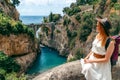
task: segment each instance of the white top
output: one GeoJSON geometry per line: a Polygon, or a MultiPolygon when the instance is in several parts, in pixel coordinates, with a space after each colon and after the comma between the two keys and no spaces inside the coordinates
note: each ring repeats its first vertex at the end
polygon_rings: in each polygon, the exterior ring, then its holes
{"type": "Polygon", "coordinates": [[[105,48],[106,47],[101,45],[101,41],[96,38],[93,42],[92,44],[92,48],[91,51],[97,54],[104,55],[105,55],[106,51],[105,48]]]}
{"type": "MultiPolygon", "coordinates": [[[[112,80],[111,69],[111,65],[110,60],[106,62],[101,62],[99,63],[95,62],[91,63],[87,63],[83,62],[86,60],[82,59],[81,60],[81,65],[82,69],[81,74],[82,72],[85,76],[86,80],[112,80]]],[[[104,55],[105,55],[106,51],[104,45],[102,48],[101,43],[101,41],[97,39],[95,39],[92,44],[92,51],[97,54],[104,55]]],[[[97,58],[93,56],[95,55],[91,54],[88,59],[91,60],[93,60],[97,58]]]]}

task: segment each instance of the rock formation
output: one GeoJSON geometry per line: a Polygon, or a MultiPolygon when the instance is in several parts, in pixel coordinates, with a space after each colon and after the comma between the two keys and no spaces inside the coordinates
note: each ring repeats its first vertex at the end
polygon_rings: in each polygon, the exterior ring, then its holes
{"type": "MultiPolygon", "coordinates": [[[[25,34],[21,34],[23,33],[15,35],[11,33],[8,37],[8,35],[1,35],[0,33],[0,51],[2,51],[9,56],[10,56],[14,57],[21,66],[21,68],[23,72],[26,71],[26,70],[33,62],[36,58],[37,54],[38,53],[40,49],[39,48],[39,44],[36,40],[32,38],[28,35],[24,33],[25,34]]],[[[20,20],[19,19],[19,14],[16,8],[10,1],[11,0],[0,0],[0,13],[2,13],[8,16],[5,16],[7,17],[9,16],[10,17],[16,21],[20,20]]],[[[0,26],[3,27],[5,26],[0,26]]],[[[2,27],[1,29],[3,29],[2,27]]]]}
{"type": "MultiPolygon", "coordinates": [[[[81,65],[79,60],[71,62],[70,62],[59,66],[52,69],[48,71],[41,74],[40,74],[33,79],[34,80],[87,80],[85,79],[83,74],[81,74],[81,65]]],[[[120,78],[119,74],[120,72],[120,57],[119,60],[116,66],[113,67],[112,72],[113,79],[111,80],[119,80],[120,78]]],[[[104,73],[104,70],[103,71],[104,73]]]]}
{"type": "Polygon", "coordinates": [[[15,20],[19,20],[19,14],[16,8],[11,4],[7,2],[5,1],[7,0],[0,0],[0,12],[3,12],[7,15],[11,17],[15,20]]]}
{"type": "Polygon", "coordinates": [[[49,47],[51,47],[58,50],[60,53],[60,55],[66,55],[67,51],[68,53],[69,51],[67,48],[68,43],[68,39],[67,34],[65,28],[62,27],[64,26],[58,25],[50,24],[48,25],[43,26],[39,27],[41,28],[41,32],[40,30],[39,35],[41,35],[40,38],[41,43],[49,47]],[[44,28],[47,28],[49,30],[47,35],[46,32],[48,31],[44,31],[44,28]]]}
{"type": "Polygon", "coordinates": [[[11,34],[10,36],[6,36],[0,35],[0,51],[2,51],[9,56],[14,56],[15,59],[16,57],[17,62],[21,65],[21,69],[25,71],[32,63],[35,59],[37,55],[39,48],[38,43],[34,40],[32,40],[29,36],[25,34],[13,35],[11,34]]]}

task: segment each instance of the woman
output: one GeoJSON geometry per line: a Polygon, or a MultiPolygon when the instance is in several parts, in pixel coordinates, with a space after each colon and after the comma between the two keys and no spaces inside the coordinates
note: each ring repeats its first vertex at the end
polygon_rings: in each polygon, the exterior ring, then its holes
{"type": "Polygon", "coordinates": [[[107,40],[109,37],[109,30],[111,27],[111,26],[108,20],[106,19],[108,18],[101,19],[103,18],[98,17],[100,18],[96,18],[97,22],[97,25],[96,30],[98,33],[95,38],[95,39],[92,44],[92,48],[89,54],[83,59],[81,59],[82,71],[82,73],[86,76],[84,77],[88,80],[112,80],[111,71],[111,67],[110,58],[113,52],[114,48],[115,41],[113,40],[111,40],[108,47],[106,48],[108,49],[105,49],[105,45],[107,40]]]}

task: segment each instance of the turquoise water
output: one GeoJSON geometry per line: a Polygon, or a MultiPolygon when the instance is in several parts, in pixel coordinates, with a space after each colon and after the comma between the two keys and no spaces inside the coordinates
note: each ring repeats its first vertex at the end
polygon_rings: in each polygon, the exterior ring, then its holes
{"type": "Polygon", "coordinates": [[[35,24],[38,24],[42,23],[43,19],[44,16],[20,16],[20,20],[21,20],[23,24],[33,24],[31,23],[35,24]]]}
{"type": "Polygon", "coordinates": [[[66,62],[66,58],[59,55],[58,56],[58,52],[55,50],[51,49],[47,47],[42,47],[41,50],[41,54],[38,54],[37,58],[32,67],[29,68],[27,72],[29,74],[37,73],[41,73],[56,66],[57,66],[66,62]]]}

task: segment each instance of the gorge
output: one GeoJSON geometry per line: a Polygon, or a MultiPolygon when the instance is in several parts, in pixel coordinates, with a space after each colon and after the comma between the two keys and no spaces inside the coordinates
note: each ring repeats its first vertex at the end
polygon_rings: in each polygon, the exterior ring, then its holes
{"type": "MultiPolygon", "coordinates": [[[[109,2],[109,0],[103,2],[102,0],[97,0],[86,3],[81,3],[77,0],[76,3],[71,4],[70,7],[66,7],[63,11],[65,15],[62,16],[62,18],[59,14],[55,14],[57,15],[51,13],[48,17],[49,18],[43,18],[45,19],[43,24],[39,24],[37,25],[33,24],[27,26],[31,26],[33,29],[28,28],[28,27],[20,22],[19,21],[19,14],[15,8],[15,6],[11,5],[9,5],[11,4],[4,2],[8,0],[2,0],[0,3],[1,10],[0,17],[1,15],[0,22],[0,50],[2,51],[8,56],[13,57],[18,63],[21,67],[21,71],[17,74],[21,75],[25,73],[29,66],[35,65],[33,63],[36,59],[37,55],[43,55],[41,54],[36,54],[40,52],[39,44],[42,44],[49,47],[56,49],[59,53],[59,55],[61,55],[67,57],[67,63],[64,64],[47,71],[41,74],[40,72],[37,76],[34,76],[33,80],[80,80],[78,79],[84,80],[84,76],[82,75],[81,74],[81,66],[79,60],[85,56],[89,51],[91,47],[91,44],[96,34],[95,29],[95,18],[98,14],[103,16],[104,17],[109,17],[113,26],[111,31],[112,35],[116,35],[120,33],[120,23],[119,25],[120,18],[119,9],[117,13],[116,9],[114,5],[119,4],[119,0],[116,2],[109,2]],[[39,29],[41,30],[37,32],[39,37],[38,39],[35,38],[35,34],[38,28],[39,29]],[[56,16],[60,18],[56,20],[56,16]],[[71,61],[73,62],[68,62],[71,61]]],[[[120,66],[119,64],[119,60],[118,63],[113,69],[113,80],[115,80],[119,79],[119,74],[118,76],[120,66]]],[[[5,73],[2,73],[2,75],[6,75],[6,71],[5,73]]],[[[44,51],[49,51],[50,53],[49,49],[44,51]]]]}

